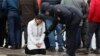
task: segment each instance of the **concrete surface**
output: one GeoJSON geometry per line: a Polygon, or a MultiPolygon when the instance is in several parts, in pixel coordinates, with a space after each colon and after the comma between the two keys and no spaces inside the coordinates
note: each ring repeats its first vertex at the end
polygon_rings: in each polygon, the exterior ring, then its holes
{"type": "MultiPolygon", "coordinates": [[[[18,49],[14,50],[5,48],[1,48],[3,49],[0,49],[0,56],[29,56],[24,53],[24,49],[18,49]]],[[[46,55],[30,55],[33,56],[63,56],[64,53],[65,55],[65,52],[50,52],[48,50],[46,55]]],[[[86,55],[81,52],[79,52],[79,54],[78,52],[76,56],[100,56],[100,54],[95,54],[91,53],[87,55],[86,55]]]]}

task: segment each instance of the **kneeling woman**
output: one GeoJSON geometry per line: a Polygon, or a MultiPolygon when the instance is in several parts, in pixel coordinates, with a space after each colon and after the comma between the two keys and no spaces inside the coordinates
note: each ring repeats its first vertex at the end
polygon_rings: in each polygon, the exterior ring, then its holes
{"type": "Polygon", "coordinates": [[[34,19],[29,22],[28,25],[27,32],[28,30],[28,36],[27,47],[25,49],[25,53],[28,54],[33,54],[31,55],[40,54],[44,54],[45,56],[46,53],[44,40],[45,36],[44,31],[45,33],[45,23],[44,23],[42,15],[37,15],[34,19]]]}

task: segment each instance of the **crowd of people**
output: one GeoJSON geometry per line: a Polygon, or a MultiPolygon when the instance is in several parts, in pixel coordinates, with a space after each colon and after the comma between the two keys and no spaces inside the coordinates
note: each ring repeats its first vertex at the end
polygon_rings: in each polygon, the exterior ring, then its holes
{"type": "Polygon", "coordinates": [[[46,50],[48,50],[51,52],[55,52],[56,50],[56,41],[58,44],[58,52],[64,52],[64,46],[66,50],[66,54],[63,56],[76,56],[75,54],[77,50],[77,49],[84,48],[84,54],[86,54],[90,53],[91,49],[91,40],[93,36],[94,32],[95,33],[96,41],[96,50],[93,50],[95,54],[99,54],[100,52],[100,31],[100,11],[100,0],[0,0],[0,48],[9,48],[14,50],[15,49],[20,49],[22,44],[22,34],[24,31],[25,48],[25,52],[26,54],[30,54],[34,55],[37,54],[41,54],[45,55],[46,54],[46,50]],[[64,34],[66,39],[65,41],[63,37],[63,32],[64,34]],[[5,42],[4,44],[4,40],[5,38],[5,42]],[[64,33],[65,31],[67,33],[64,33]]]}

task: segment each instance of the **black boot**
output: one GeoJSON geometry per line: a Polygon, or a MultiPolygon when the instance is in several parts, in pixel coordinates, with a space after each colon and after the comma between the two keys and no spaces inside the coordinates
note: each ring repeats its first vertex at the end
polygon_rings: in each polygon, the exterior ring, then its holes
{"type": "Polygon", "coordinates": [[[59,52],[64,52],[64,49],[63,48],[59,48],[58,51],[59,52]]]}
{"type": "Polygon", "coordinates": [[[90,52],[90,48],[85,48],[84,53],[85,54],[89,54],[90,52]]]}
{"type": "Polygon", "coordinates": [[[94,51],[95,54],[100,54],[100,49],[97,49],[95,50],[94,51]]]}
{"type": "Polygon", "coordinates": [[[56,48],[52,48],[52,47],[48,49],[48,51],[53,52],[57,51],[54,49],[56,48]]]}
{"type": "Polygon", "coordinates": [[[16,46],[14,45],[12,45],[10,49],[16,49],[16,46]]]}

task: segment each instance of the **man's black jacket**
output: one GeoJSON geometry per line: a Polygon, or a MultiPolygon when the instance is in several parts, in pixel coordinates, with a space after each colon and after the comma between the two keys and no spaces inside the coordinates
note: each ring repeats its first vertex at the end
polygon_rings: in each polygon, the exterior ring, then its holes
{"type": "Polygon", "coordinates": [[[53,11],[55,16],[54,17],[54,21],[50,28],[48,28],[50,29],[46,31],[47,34],[53,30],[54,30],[56,26],[58,23],[59,22],[66,25],[68,28],[74,25],[80,24],[78,23],[80,22],[82,17],[83,17],[82,13],[75,8],[70,7],[62,5],[56,5],[54,6],[52,11],[53,11]],[[59,16],[60,19],[58,19],[59,16]]]}

